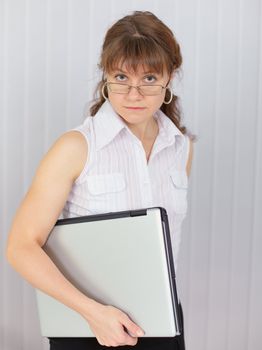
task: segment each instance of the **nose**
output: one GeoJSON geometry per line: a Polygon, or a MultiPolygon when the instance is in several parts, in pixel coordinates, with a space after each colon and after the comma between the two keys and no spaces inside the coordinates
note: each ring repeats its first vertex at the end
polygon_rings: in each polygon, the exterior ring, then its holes
{"type": "Polygon", "coordinates": [[[142,99],[143,97],[140,93],[137,87],[135,86],[131,86],[129,91],[127,95],[128,98],[131,99],[142,99]]]}

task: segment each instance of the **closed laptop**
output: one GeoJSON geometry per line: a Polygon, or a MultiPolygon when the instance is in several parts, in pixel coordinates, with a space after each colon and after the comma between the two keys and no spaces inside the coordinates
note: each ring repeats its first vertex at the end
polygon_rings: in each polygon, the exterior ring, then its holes
{"type": "MultiPolygon", "coordinates": [[[[167,213],[165,209],[160,207],[142,209],[92,215],[58,220],[50,234],[43,248],[65,276],[80,290],[88,296],[103,304],[115,306],[123,311],[145,331],[144,337],[173,337],[181,332],[181,324],[179,315],[175,276],[167,213]]],[[[43,292],[36,290],[41,332],[43,336],[52,337],[95,337],[84,318],[76,312],[43,292]]]]}

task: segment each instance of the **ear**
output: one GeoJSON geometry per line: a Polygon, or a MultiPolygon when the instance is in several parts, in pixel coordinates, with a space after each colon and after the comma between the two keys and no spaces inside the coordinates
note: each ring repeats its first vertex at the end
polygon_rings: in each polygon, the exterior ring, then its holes
{"type": "Polygon", "coordinates": [[[170,86],[174,77],[174,72],[172,73],[171,74],[167,83],[167,86],[171,87],[170,86]]]}
{"type": "Polygon", "coordinates": [[[174,68],[173,72],[171,73],[170,80],[171,81],[174,77],[176,73],[176,69],[174,68]]]}
{"type": "Polygon", "coordinates": [[[107,75],[104,71],[103,73],[102,78],[103,81],[107,81],[107,75]]]}

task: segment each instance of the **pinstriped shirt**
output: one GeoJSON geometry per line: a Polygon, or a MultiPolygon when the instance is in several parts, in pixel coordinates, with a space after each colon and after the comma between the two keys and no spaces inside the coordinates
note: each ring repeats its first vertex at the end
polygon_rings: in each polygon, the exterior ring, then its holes
{"type": "Polygon", "coordinates": [[[186,167],[189,150],[189,140],[161,110],[157,111],[154,116],[158,124],[159,131],[155,140],[148,162],[142,143],[132,132],[124,121],[114,110],[109,101],[106,101],[99,110],[95,116],[88,116],[82,124],[73,130],[79,131],[85,138],[88,145],[88,158],[80,175],[73,184],[63,211],[63,218],[126,210],[140,209],[146,207],[159,206],[164,207],[167,211],[169,221],[173,254],[176,265],[181,237],[182,222],[186,215],[187,207],[187,196],[188,180],[186,172],[186,167]]]}

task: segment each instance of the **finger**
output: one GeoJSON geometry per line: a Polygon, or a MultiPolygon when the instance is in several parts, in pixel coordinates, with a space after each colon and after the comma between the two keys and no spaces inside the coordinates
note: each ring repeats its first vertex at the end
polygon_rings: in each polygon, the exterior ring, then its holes
{"type": "Polygon", "coordinates": [[[130,345],[133,346],[137,344],[138,340],[138,338],[136,337],[132,337],[128,335],[126,337],[125,343],[126,345],[130,345]]]}
{"type": "Polygon", "coordinates": [[[130,320],[128,316],[127,316],[122,320],[123,324],[126,328],[129,334],[136,336],[143,336],[144,334],[143,330],[133,322],[130,320]]]}
{"type": "Polygon", "coordinates": [[[133,333],[129,331],[128,330],[123,324],[122,326],[125,332],[126,333],[133,337],[135,337],[137,336],[133,333]]]}

